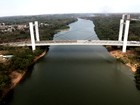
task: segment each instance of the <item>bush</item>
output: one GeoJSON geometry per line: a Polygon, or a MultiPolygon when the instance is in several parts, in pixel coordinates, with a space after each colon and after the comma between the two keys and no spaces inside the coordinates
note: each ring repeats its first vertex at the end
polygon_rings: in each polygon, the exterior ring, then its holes
{"type": "Polygon", "coordinates": [[[15,70],[25,70],[32,62],[34,58],[34,55],[32,51],[28,49],[20,49],[20,51],[18,51],[14,52],[14,57],[11,58],[9,62],[10,62],[10,69],[15,70]]]}
{"type": "Polygon", "coordinates": [[[32,64],[35,57],[36,56],[40,55],[43,51],[44,50],[39,49],[35,50],[34,54],[32,51],[33,50],[23,48],[19,48],[21,49],[18,49],[15,51],[13,53],[14,56],[10,59],[9,64],[10,69],[13,70],[26,70],[28,66],[30,66],[32,64]]]}
{"type": "Polygon", "coordinates": [[[0,63],[0,72],[3,72],[8,70],[7,66],[2,63],[0,63]]]}

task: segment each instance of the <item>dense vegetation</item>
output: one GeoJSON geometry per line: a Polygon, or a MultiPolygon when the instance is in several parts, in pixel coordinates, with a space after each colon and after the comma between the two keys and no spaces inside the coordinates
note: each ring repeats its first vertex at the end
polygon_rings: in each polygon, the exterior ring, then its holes
{"type": "MultiPolygon", "coordinates": [[[[87,18],[93,21],[95,25],[95,30],[97,34],[100,39],[103,39],[108,40],[106,39],[114,40],[118,40],[119,28],[120,23],[121,15],[113,15],[109,14],[111,15],[100,15],[93,17],[87,18]]],[[[131,21],[130,26],[129,35],[128,40],[138,40],[139,42],[140,38],[140,29],[139,31],[140,27],[140,21],[131,21]]],[[[136,17],[137,18],[140,16],[138,15],[131,15],[132,18],[136,17]]]]}
{"type": "MultiPolygon", "coordinates": [[[[88,18],[93,21],[95,25],[95,30],[98,36],[101,40],[108,40],[106,39],[114,40],[118,40],[119,28],[120,21],[121,17],[121,15],[117,15],[118,14],[114,15],[103,15],[99,16],[101,15],[97,16],[88,18]]],[[[129,31],[128,40],[139,41],[140,41],[140,21],[131,21],[130,23],[130,27],[129,31]]],[[[130,49],[132,49],[136,51],[137,51],[138,54],[140,54],[140,52],[139,47],[130,47],[130,49]]],[[[133,17],[137,18],[140,16],[138,15],[133,15],[130,17],[135,18],[133,17]]]]}
{"type": "Polygon", "coordinates": [[[93,18],[89,18],[94,22],[95,26],[95,30],[97,34],[100,39],[109,40],[107,39],[116,40],[118,37],[119,23],[119,18],[120,20],[119,16],[112,16],[114,17],[110,16],[112,17],[108,16],[105,16],[101,15],[103,16],[98,16],[93,18]]]}
{"type": "Polygon", "coordinates": [[[39,48],[34,52],[32,52],[32,50],[28,48],[24,47],[26,48],[14,48],[4,47],[0,47],[3,48],[9,52],[7,53],[13,54],[11,55],[15,55],[10,59],[8,60],[4,63],[0,63],[0,94],[1,98],[4,94],[4,92],[3,94],[4,90],[12,86],[11,81],[10,74],[14,71],[21,73],[25,72],[29,66],[33,64],[33,61],[35,57],[40,55],[44,50],[39,48]]]}
{"type": "MultiPolygon", "coordinates": [[[[21,73],[26,71],[29,66],[33,63],[35,57],[41,54],[45,49],[43,48],[36,48],[38,49],[34,52],[32,52],[32,50],[30,48],[26,47],[17,48],[7,47],[0,46],[0,54],[10,54],[14,56],[10,59],[6,60],[7,61],[3,63],[2,61],[0,64],[0,99],[3,95],[3,93],[5,89],[10,87],[11,85],[11,80],[10,76],[9,76],[12,71],[16,71],[21,73]]],[[[33,21],[38,20],[40,24],[41,23],[46,24],[48,25],[40,25],[39,29],[40,33],[40,36],[41,40],[46,39],[52,39],[54,34],[59,31],[57,30],[59,29],[63,29],[68,28],[68,24],[73,22],[76,21],[76,18],[72,18],[71,16],[61,15],[52,15],[48,16],[40,16],[14,17],[6,17],[0,18],[0,21],[10,25],[13,24],[28,24],[29,21],[33,21]]],[[[0,33],[0,43],[6,42],[21,41],[30,40],[29,28],[28,30],[28,28],[24,30],[16,30],[13,32],[0,33]]]]}
{"type": "Polygon", "coordinates": [[[76,15],[72,14],[64,14],[56,15],[58,14],[54,15],[56,14],[52,15],[40,15],[26,16],[18,16],[4,17],[0,17],[0,21],[1,23],[10,24],[8,25],[13,24],[11,25],[18,24],[28,24],[29,22],[38,20],[40,23],[41,21],[41,23],[46,21],[47,22],[52,22],[58,19],[68,19],[69,17],[69,19],[74,17],[76,15]]]}
{"type": "Polygon", "coordinates": [[[77,20],[72,18],[71,18],[68,18],[64,19],[57,19],[52,21],[46,22],[44,22],[50,25],[46,26],[40,27],[40,36],[41,40],[45,40],[43,39],[47,40],[51,40],[52,39],[54,34],[58,32],[59,29],[64,29],[69,28],[68,25],[69,24],[77,20]]]}
{"type": "MultiPolygon", "coordinates": [[[[111,14],[109,15],[97,15],[93,17],[87,17],[89,18],[85,17],[88,19],[92,20],[94,22],[95,26],[95,30],[99,38],[99,39],[104,40],[118,40],[119,28],[120,20],[122,15],[120,14],[111,14]]],[[[129,42],[131,40],[136,41],[140,41],[140,21],[131,21],[130,24],[130,26],[128,38],[129,42]]],[[[128,47],[129,50],[129,48],[136,51],[138,55],[140,55],[140,51],[139,47],[128,47]]],[[[134,14],[130,16],[133,18],[137,18],[139,17],[139,13],[138,15],[134,14]]],[[[140,56],[137,57],[139,58],[133,58],[136,59],[140,59],[140,56]]],[[[118,47],[113,47],[116,48],[118,47]]]]}
{"type": "MultiPolygon", "coordinates": [[[[32,21],[38,20],[39,24],[48,24],[46,25],[40,25],[39,29],[40,31],[40,36],[41,40],[46,39],[52,39],[52,36],[56,33],[58,29],[67,28],[69,27],[67,25],[72,22],[76,21],[76,18],[72,18],[70,15],[69,17],[64,15],[60,16],[62,15],[54,15],[54,18],[53,15],[49,15],[51,16],[38,16],[22,17],[12,17],[0,18],[1,22],[5,22],[7,24],[23,24],[28,26],[29,21],[30,22],[34,22],[32,21]]],[[[6,32],[2,33],[1,31],[0,36],[0,43],[7,42],[14,42],[15,40],[18,41],[24,40],[25,41],[29,39],[30,37],[29,29],[28,27],[23,30],[16,30],[13,32],[6,32]]]]}

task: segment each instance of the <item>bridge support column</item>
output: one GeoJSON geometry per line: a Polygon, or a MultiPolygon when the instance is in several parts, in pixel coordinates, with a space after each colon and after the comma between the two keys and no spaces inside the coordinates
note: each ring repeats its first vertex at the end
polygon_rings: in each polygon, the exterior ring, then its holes
{"type": "Polygon", "coordinates": [[[40,41],[39,34],[38,21],[36,21],[34,22],[35,26],[35,30],[36,40],[39,41],[40,41]]]}
{"type": "Polygon", "coordinates": [[[120,21],[120,25],[119,34],[118,41],[122,41],[122,39],[124,31],[125,22],[126,16],[128,14],[124,14],[123,13],[122,18],[120,21]]]}
{"type": "Polygon", "coordinates": [[[35,42],[34,34],[33,23],[31,22],[29,23],[30,33],[32,46],[32,50],[34,51],[36,49],[35,42]]]}
{"type": "Polygon", "coordinates": [[[124,35],[123,45],[122,52],[126,52],[127,42],[128,38],[128,34],[129,30],[130,20],[126,20],[125,30],[124,35]]]}
{"type": "Polygon", "coordinates": [[[124,26],[124,19],[122,19],[121,18],[120,23],[119,36],[118,41],[122,41],[123,30],[124,26]]]}

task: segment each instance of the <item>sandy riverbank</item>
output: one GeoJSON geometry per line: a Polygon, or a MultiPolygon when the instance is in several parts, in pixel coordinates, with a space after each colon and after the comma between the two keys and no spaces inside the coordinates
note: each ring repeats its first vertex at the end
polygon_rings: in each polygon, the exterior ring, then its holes
{"type": "Polygon", "coordinates": [[[140,65],[140,61],[139,63],[136,59],[135,61],[135,56],[137,56],[136,52],[132,50],[128,50],[126,51],[128,52],[124,53],[120,50],[110,50],[109,53],[114,57],[120,61],[121,61],[128,66],[129,66],[132,71],[132,72],[136,72],[137,67],[140,65]]]}
{"type": "Polygon", "coordinates": [[[13,71],[13,73],[12,71],[10,75],[11,81],[11,88],[14,88],[20,81],[25,74],[26,72],[25,71],[21,72],[13,71]]]}
{"type": "MultiPolygon", "coordinates": [[[[28,73],[27,69],[26,71],[20,72],[14,71],[10,74],[11,80],[11,82],[12,86],[10,87],[14,88],[20,81],[25,74],[27,71],[28,73]]],[[[33,62],[34,62],[34,63],[46,54],[46,51],[44,51],[44,52],[35,58],[33,62]]]]}

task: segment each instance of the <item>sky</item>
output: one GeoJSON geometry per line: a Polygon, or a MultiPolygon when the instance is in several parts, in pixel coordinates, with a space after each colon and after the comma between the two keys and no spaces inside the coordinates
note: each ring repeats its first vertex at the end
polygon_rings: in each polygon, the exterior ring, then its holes
{"type": "Polygon", "coordinates": [[[136,13],[140,13],[140,0],[0,0],[0,16],[7,16],[24,15],[32,15],[49,14],[54,14],[71,13],[129,13],[127,12],[136,13]]]}

